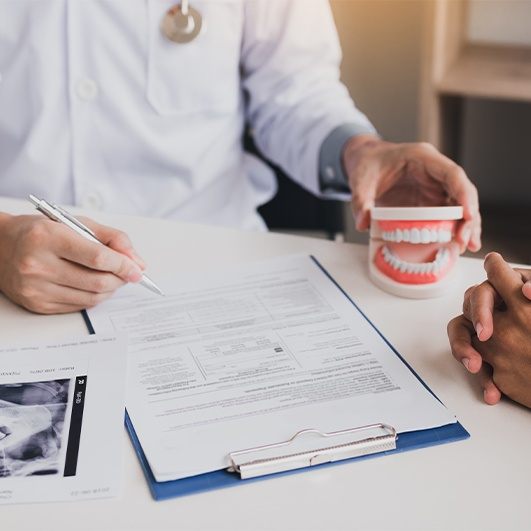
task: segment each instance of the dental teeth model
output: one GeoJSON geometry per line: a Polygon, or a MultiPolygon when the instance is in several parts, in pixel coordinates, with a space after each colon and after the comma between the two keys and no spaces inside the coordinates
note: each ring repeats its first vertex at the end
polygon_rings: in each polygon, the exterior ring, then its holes
{"type": "Polygon", "coordinates": [[[462,207],[374,207],[371,212],[371,224],[369,254],[369,270],[372,281],[379,287],[395,295],[410,298],[428,298],[443,294],[459,254],[459,245],[453,241],[457,222],[463,215],[462,207]]]}

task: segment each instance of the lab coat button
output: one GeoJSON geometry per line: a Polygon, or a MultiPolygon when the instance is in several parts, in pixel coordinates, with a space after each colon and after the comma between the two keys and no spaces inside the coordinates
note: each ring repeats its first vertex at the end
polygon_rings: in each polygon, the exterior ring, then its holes
{"type": "Polygon", "coordinates": [[[87,102],[92,101],[97,97],[98,93],[98,86],[94,80],[88,78],[84,78],[78,82],[76,89],[77,94],[80,99],[87,102]]]}
{"type": "Polygon", "coordinates": [[[94,210],[101,210],[103,207],[103,201],[101,197],[98,193],[94,192],[88,192],[82,201],[82,206],[94,210]]]}

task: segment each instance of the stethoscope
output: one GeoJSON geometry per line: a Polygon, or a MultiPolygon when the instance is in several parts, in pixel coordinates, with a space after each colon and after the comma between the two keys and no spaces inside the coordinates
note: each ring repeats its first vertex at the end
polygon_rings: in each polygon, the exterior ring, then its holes
{"type": "Polygon", "coordinates": [[[191,42],[198,36],[202,28],[202,16],[198,11],[189,5],[189,0],[181,0],[181,3],[174,6],[167,11],[163,18],[161,25],[162,33],[171,41],[182,44],[191,42]]]}

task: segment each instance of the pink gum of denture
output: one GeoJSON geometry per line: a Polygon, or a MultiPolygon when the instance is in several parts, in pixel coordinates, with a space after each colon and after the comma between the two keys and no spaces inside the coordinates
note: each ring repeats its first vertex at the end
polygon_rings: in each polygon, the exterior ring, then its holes
{"type": "Polygon", "coordinates": [[[456,257],[453,253],[444,267],[440,269],[437,273],[423,273],[425,274],[404,272],[395,269],[383,259],[384,258],[381,246],[375,255],[374,262],[377,268],[385,275],[400,283],[412,285],[434,284],[446,276],[447,273],[453,268],[456,258],[456,257]]]}
{"type": "Polygon", "coordinates": [[[379,227],[382,231],[390,231],[398,229],[407,229],[416,228],[420,229],[425,228],[432,229],[453,230],[456,221],[446,220],[390,220],[385,221],[380,219],[377,223],[379,227]]]}

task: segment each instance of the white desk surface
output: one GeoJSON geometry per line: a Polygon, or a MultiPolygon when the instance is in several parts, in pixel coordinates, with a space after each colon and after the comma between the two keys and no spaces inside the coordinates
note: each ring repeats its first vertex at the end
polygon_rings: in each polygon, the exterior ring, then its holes
{"type": "MultiPolygon", "coordinates": [[[[404,300],[389,296],[372,285],[367,276],[367,247],[284,235],[255,233],[137,218],[97,215],[98,220],[126,230],[149,265],[149,273],[154,279],[166,269],[172,268],[175,272],[206,269],[283,254],[310,253],[315,255],[355,300],[471,434],[470,440],[400,454],[316,470],[162,502],[152,500],[139,464],[125,433],[124,489],[121,498],[77,503],[7,506],[0,507],[0,530],[168,529],[191,530],[316,530],[393,529],[410,530],[491,529],[496,530],[531,529],[530,497],[531,489],[531,411],[507,401],[492,408],[483,404],[477,384],[451,356],[445,331],[448,320],[459,312],[464,288],[483,279],[482,261],[474,259],[461,259],[460,276],[451,292],[442,298],[431,300],[404,300]]],[[[0,296],[0,342],[39,340],[43,338],[84,334],[86,330],[79,314],[63,316],[37,316],[21,310],[0,296]]],[[[25,203],[0,198],[0,210],[15,213],[32,211],[25,203]]]]}

